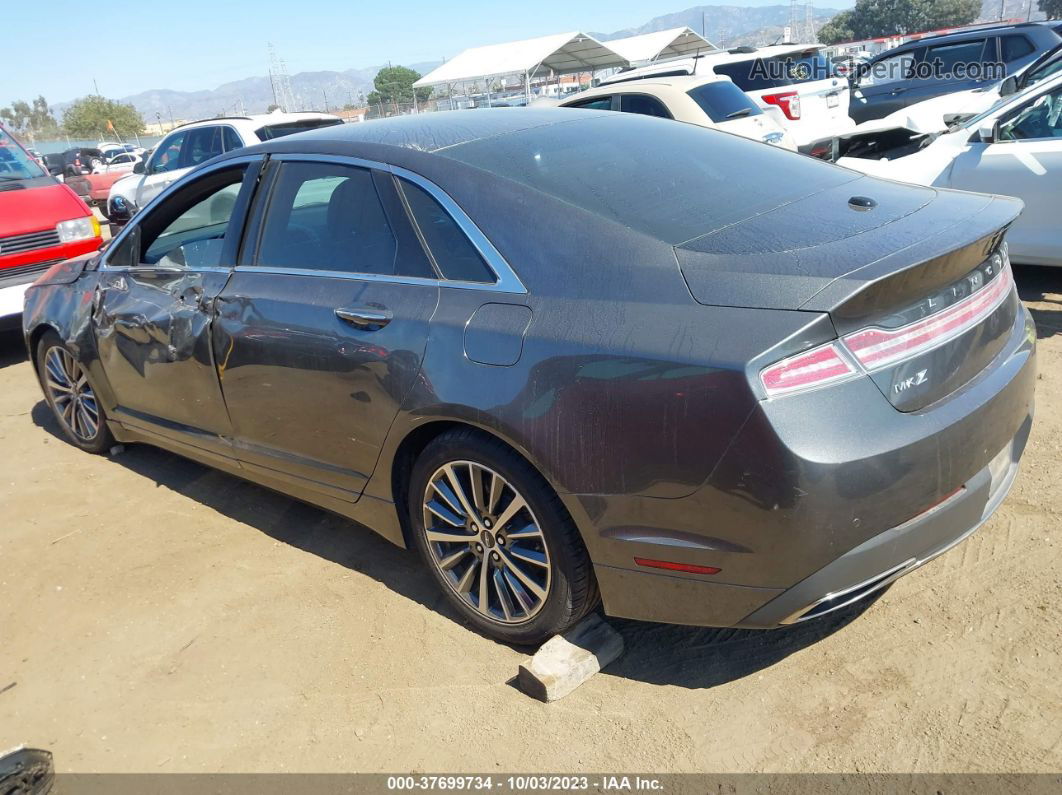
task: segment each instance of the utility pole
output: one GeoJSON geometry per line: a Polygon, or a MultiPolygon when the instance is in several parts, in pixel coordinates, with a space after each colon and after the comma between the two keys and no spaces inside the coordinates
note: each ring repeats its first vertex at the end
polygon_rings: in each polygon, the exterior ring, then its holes
{"type": "Polygon", "coordinates": [[[94,91],[97,96],[101,95],[99,93],[98,85],[96,80],[93,76],[93,78],[94,91]]]}

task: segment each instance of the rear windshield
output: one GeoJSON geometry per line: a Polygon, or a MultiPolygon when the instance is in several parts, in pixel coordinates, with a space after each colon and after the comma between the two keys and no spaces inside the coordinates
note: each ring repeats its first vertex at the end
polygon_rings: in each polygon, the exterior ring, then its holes
{"type": "Polygon", "coordinates": [[[761,143],[696,126],[631,114],[602,114],[593,118],[547,125],[450,147],[437,153],[487,170],[669,243],[679,244],[801,197],[859,178],[857,173],[761,143]]]}
{"type": "Polygon", "coordinates": [[[264,126],[256,131],[256,134],[261,141],[266,141],[285,136],[305,132],[324,127],[333,126],[344,123],[339,119],[317,119],[269,125],[264,126]]]}
{"type": "Polygon", "coordinates": [[[44,175],[44,171],[30,155],[4,130],[0,127],[0,181],[6,181],[36,178],[44,175]]]}
{"type": "Polygon", "coordinates": [[[762,112],[758,107],[744,92],[731,82],[719,81],[700,86],[690,90],[688,94],[713,122],[721,122],[761,114],[762,112]]]}
{"type": "Polygon", "coordinates": [[[713,71],[731,78],[736,86],[744,91],[757,91],[834,78],[832,62],[820,49],[770,58],[758,58],[742,61],[713,65],[713,71]]]}

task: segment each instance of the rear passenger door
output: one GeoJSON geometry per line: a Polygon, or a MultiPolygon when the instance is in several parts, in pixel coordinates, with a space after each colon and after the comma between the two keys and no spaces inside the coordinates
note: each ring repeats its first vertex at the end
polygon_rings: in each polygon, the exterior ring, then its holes
{"type": "Polygon", "coordinates": [[[232,420],[237,455],[247,468],[319,494],[350,501],[357,500],[374,468],[388,430],[405,397],[416,384],[440,287],[436,271],[411,223],[392,174],[353,160],[282,155],[271,160],[251,219],[239,264],[217,302],[214,343],[222,389],[232,420]]]}

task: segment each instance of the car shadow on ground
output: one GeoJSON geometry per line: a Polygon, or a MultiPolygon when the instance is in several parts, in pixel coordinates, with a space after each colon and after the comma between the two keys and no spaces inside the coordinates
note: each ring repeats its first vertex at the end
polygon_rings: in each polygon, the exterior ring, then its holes
{"type": "MultiPolygon", "coordinates": [[[[468,628],[458,613],[450,607],[413,552],[399,549],[360,524],[166,451],[146,445],[130,445],[108,459],[154,483],[177,492],[281,542],[370,577],[399,594],[468,628]]],[[[807,624],[770,632],[661,625],[610,618],[610,622],[625,637],[626,655],[605,670],[608,675],[661,684],[672,684],[692,688],[712,687],[753,674],[839,630],[865,610],[869,600],[855,607],[807,624]]],[[[36,425],[61,441],[66,441],[48,405],[42,399],[32,408],[31,417],[36,425]]],[[[531,655],[533,648],[509,646],[515,650],[531,655]]]]}
{"type": "Polygon", "coordinates": [[[1038,338],[1042,339],[1062,333],[1062,301],[1059,297],[1062,293],[1062,269],[1053,267],[1014,266],[1015,279],[1021,299],[1027,303],[1047,304],[1048,306],[1030,306],[1029,310],[1036,324],[1038,338]]]}
{"type": "Polygon", "coordinates": [[[26,361],[27,357],[26,350],[20,330],[2,330],[0,334],[0,369],[26,361]]]}

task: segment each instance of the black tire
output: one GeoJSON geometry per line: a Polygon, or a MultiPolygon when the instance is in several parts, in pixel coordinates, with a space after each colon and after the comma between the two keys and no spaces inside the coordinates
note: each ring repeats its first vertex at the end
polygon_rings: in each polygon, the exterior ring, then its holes
{"type": "Polygon", "coordinates": [[[82,371],[94,403],[96,415],[95,432],[90,434],[77,432],[61,410],[56,404],[55,389],[49,386],[48,355],[54,348],[64,352],[80,367],[76,354],[66,345],[54,331],[47,331],[41,338],[37,346],[36,355],[37,370],[46,401],[51,409],[65,437],[80,449],[96,454],[108,452],[116,442],[106,422],[106,413],[98,398],[99,393],[88,376],[87,371],[82,371]]]}
{"type": "MultiPolygon", "coordinates": [[[[524,459],[500,440],[473,429],[456,429],[442,434],[429,443],[414,464],[409,482],[408,511],[414,546],[451,605],[481,633],[505,642],[534,645],[568,629],[595,607],[599,598],[590,560],[577,529],[563,504],[545,479],[524,459]],[[548,590],[536,613],[523,622],[511,623],[491,619],[460,596],[441,569],[429,545],[424,517],[424,500],[431,480],[445,464],[468,461],[489,469],[501,476],[526,503],[540,531],[540,537],[547,550],[550,569],[548,590]]],[[[503,552],[504,536],[496,551],[503,552]]]]}

